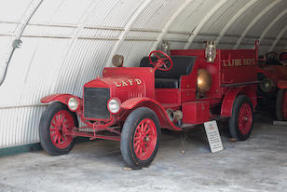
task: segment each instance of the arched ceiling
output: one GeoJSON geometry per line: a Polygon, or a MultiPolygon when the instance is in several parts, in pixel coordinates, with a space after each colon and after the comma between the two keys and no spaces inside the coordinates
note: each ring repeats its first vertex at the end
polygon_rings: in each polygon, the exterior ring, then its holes
{"type": "Polygon", "coordinates": [[[32,140],[37,140],[36,127],[40,113],[43,108],[39,103],[40,98],[46,95],[54,93],[72,93],[80,96],[83,84],[99,75],[104,67],[110,65],[112,55],[117,54],[122,54],[126,57],[125,66],[137,66],[141,58],[157,47],[162,40],[168,40],[174,49],[193,48],[202,48],[202,42],[206,40],[216,40],[219,48],[252,48],[256,39],[261,39],[260,53],[287,48],[287,0],[166,0],[55,0],[1,0],[0,5],[0,82],[5,75],[5,81],[0,87],[1,92],[0,109],[0,118],[9,118],[8,114],[19,119],[19,125],[6,121],[0,121],[0,148],[2,140],[7,145],[13,145],[12,141],[6,141],[1,138],[4,131],[1,127],[11,127],[10,133],[14,133],[17,127],[22,127],[27,135],[32,131],[34,136],[32,140]],[[23,42],[21,47],[13,49],[12,45],[15,39],[19,39],[23,42]]]}

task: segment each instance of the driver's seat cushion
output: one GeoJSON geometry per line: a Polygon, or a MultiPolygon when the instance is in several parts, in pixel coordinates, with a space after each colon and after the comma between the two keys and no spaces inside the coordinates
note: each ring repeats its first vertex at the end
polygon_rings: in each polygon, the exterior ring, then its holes
{"type": "MultiPolygon", "coordinates": [[[[174,64],[170,71],[163,71],[157,70],[155,73],[155,88],[179,88],[180,82],[180,77],[183,75],[189,75],[192,70],[193,64],[195,63],[196,57],[192,56],[171,56],[171,60],[172,59],[174,64]]],[[[148,57],[145,57],[141,60],[140,67],[153,67],[150,63],[148,57]]],[[[155,56],[151,59],[156,62],[156,60],[155,56]]]]}

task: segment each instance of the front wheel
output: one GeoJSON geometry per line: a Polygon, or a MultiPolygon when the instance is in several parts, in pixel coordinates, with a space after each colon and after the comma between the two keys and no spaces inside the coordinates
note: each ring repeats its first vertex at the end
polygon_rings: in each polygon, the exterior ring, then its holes
{"type": "Polygon", "coordinates": [[[70,111],[67,106],[59,102],[55,102],[48,106],[48,107],[43,113],[41,117],[39,128],[40,143],[44,150],[51,155],[59,155],[68,153],[72,149],[74,142],[73,136],[66,134],[69,131],[78,126],[78,122],[76,114],[70,111]]]}
{"type": "Polygon", "coordinates": [[[239,95],[235,100],[233,105],[232,114],[232,115],[229,121],[229,131],[232,138],[235,138],[242,141],[248,139],[252,131],[254,124],[253,110],[253,106],[250,100],[247,96],[243,95],[239,95]]]}
{"type": "Polygon", "coordinates": [[[145,107],[141,107],[133,111],[127,118],[123,126],[121,137],[121,152],[124,160],[128,166],[134,169],[139,169],[150,165],[157,153],[159,144],[160,128],[159,121],[155,113],[150,109],[145,107]]]}

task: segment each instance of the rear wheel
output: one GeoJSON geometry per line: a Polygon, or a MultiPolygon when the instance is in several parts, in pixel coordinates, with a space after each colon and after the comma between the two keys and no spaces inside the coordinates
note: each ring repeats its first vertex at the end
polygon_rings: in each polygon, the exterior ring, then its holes
{"type": "Polygon", "coordinates": [[[248,139],[252,131],[254,124],[253,112],[253,108],[252,104],[250,100],[247,96],[243,95],[239,95],[235,100],[233,105],[232,114],[232,115],[229,121],[229,129],[231,137],[235,138],[242,141],[248,139]]]}
{"type": "Polygon", "coordinates": [[[72,148],[74,144],[74,140],[73,136],[65,134],[69,131],[78,126],[78,123],[76,114],[70,111],[67,106],[59,102],[55,102],[48,106],[48,108],[43,113],[41,117],[39,128],[40,143],[44,150],[48,152],[51,155],[59,155],[68,153],[72,148]]]}
{"type": "Polygon", "coordinates": [[[286,89],[280,89],[277,94],[276,103],[276,114],[277,120],[281,121],[286,120],[287,120],[287,93],[286,89]]]}
{"type": "Polygon", "coordinates": [[[134,169],[139,169],[150,165],[156,155],[158,150],[159,142],[160,130],[159,121],[155,113],[148,108],[142,107],[135,110],[129,115],[124,124],[121,135],[121,152],[124,160],[128,166],[134,169]]]}

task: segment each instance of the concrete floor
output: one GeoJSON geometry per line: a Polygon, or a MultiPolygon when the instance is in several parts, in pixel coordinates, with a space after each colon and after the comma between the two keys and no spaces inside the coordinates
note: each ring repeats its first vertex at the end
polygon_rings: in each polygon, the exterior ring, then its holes
{"type": "Polygon", "coordinates": [[[200,127],[182,134],[164,132],[161,139],[161,144],[158,155],[150,167],[137,171],[133,171],[126,168],[120,154],[119,143],[101,140],[77,144],[69,155],[54,157],[48,156],[44,151],[27,153],[0,158],[0,191],[6,192],[11,191],[87,191],[122,191],[127,192],[146,191],[150,192],[155,191],[205,191],[209,192],[218,191],[241,191],[261,191],[287,191],[287,127],[272,126],[270,122],[261,123],[266,119],[261,117],[256,125],[251,138],[245,142],[231,142],[226,136],[223,129],[222,138],[225,150],[214,154],[210,153],[204,131],[200,127]]]}

